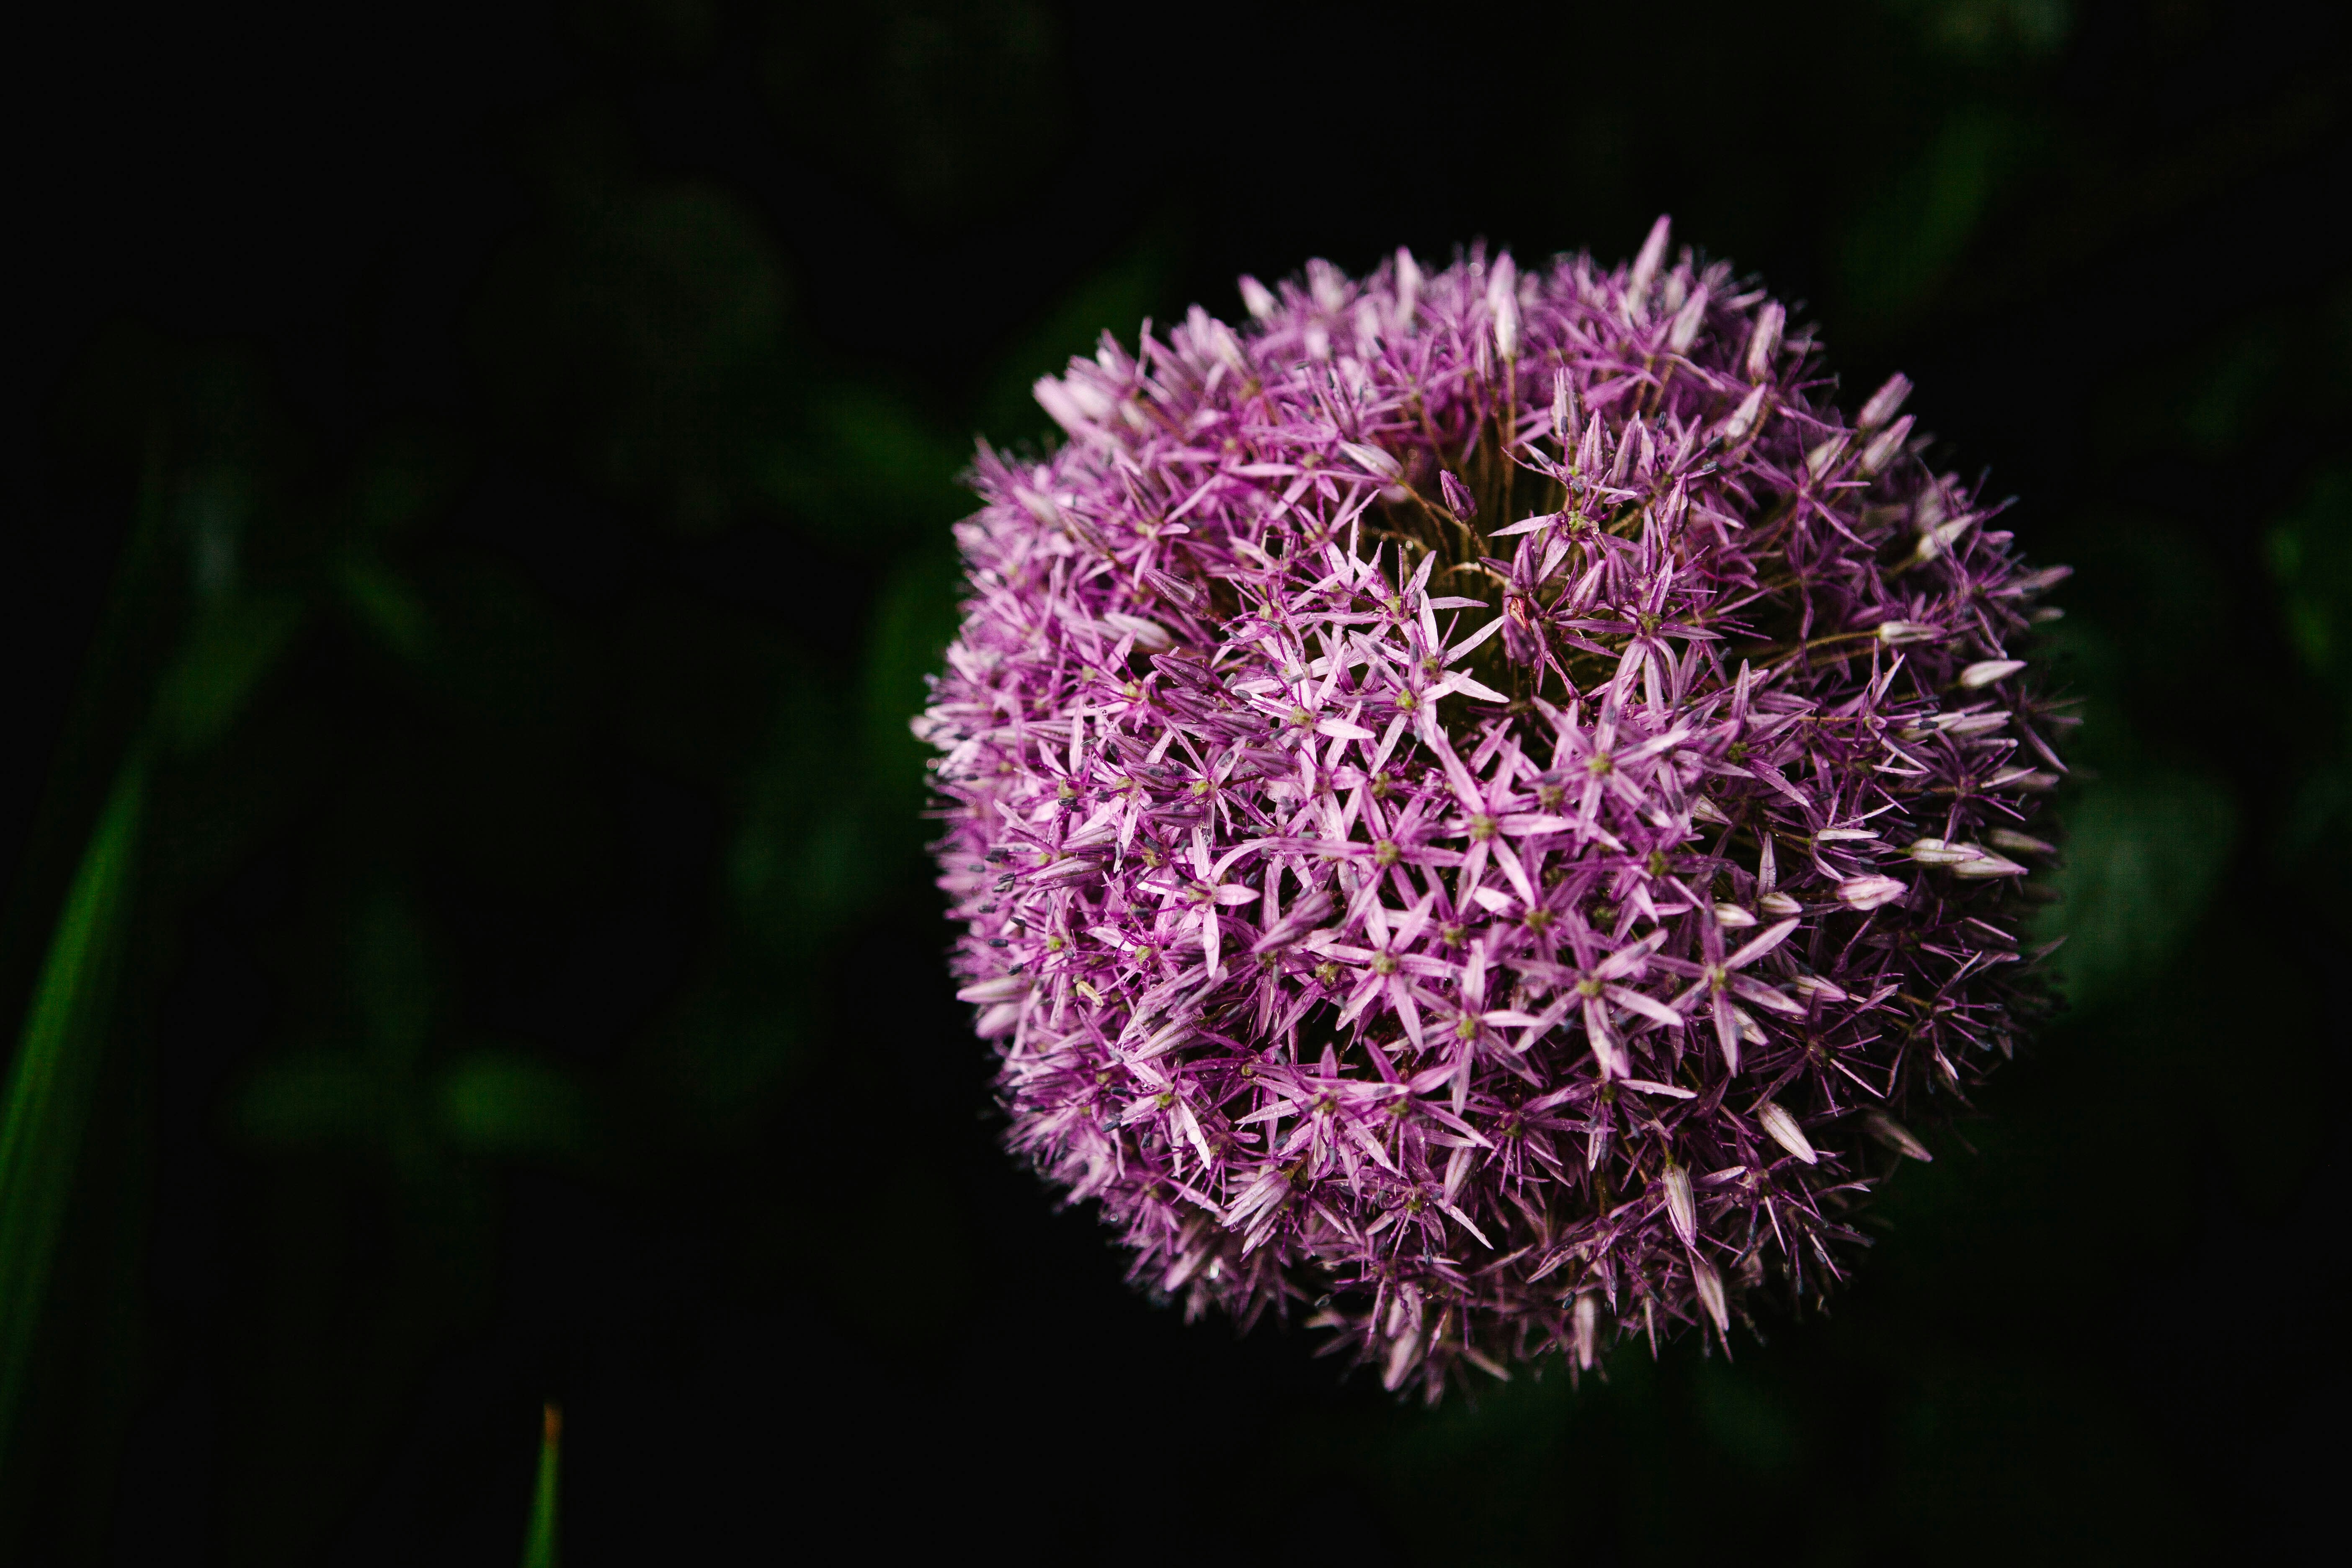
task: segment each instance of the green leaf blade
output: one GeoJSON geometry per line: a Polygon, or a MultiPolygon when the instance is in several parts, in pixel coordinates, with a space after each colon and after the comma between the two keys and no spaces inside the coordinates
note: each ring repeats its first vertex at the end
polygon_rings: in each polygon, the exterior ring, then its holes
{"type": "Polygon", "coordinates": [[[72,1185],[104,1038],[113,973],[121,954],[131,897],[144,790],[144,766],[136,759],[123,767],[87,846],[54,930],[8,1077],[5,1110],[0,1112],[0,1445],[5,1445],[30,1364],[51,1267],[72,1185]]]}

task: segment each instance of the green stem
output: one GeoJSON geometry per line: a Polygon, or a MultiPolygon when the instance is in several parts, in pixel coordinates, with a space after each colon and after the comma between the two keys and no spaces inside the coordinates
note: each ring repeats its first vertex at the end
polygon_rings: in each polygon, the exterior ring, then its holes
{"type": "Polygon", "coordinates": [[[521,1568],[556,1568],[558,1562],[558,1510],[562,1422],[561,1406],[551,1401],[543,1405],[542,1439],[521,1568]]]}

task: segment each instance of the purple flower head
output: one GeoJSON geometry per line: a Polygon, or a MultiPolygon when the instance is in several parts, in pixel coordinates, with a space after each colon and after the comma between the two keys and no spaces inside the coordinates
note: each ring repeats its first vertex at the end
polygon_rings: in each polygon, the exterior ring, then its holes
{"type": "Polygon", "coordinates": [[[1241,1320],[1299,1311],[1399,1386],[1439,1395],[1451,1377],[1557,1350],[1588,1368],[1608,1340],[1698,1324],[1719,1335],[1759,1293],[1819,1293],[1851,1257],[1853,1205],[1899,1156],[1927,1157],[1905,1123],[2002,1058],[2040,994],[2019,952],[2038,803],[2062,771],[2019,648],[2051,572],[2030,575],[1970,488],[1925,465],[1896,376],[1849,424],[1831,403],[1811,331],[1723,266],[1669,259],[1664,219],[1633,264],[1605,272],[1581,256],[1528,271],[1477,251],[1433,274],[1405,253],[1360,281],[1318,260],[1277,290],[1244,279],[1251,322],[1238,330],[1201,311],[1130,353],[1113,339],[1035,390],[1068,440],[1042,463],[980,452],[981,510],[959,527],[971,595],[919,733],[941,749],[942,881],[965,928],[953,963],[996,1053],[1012,1145],[1120,1232],[1142,1284],[1241,1320]]]}

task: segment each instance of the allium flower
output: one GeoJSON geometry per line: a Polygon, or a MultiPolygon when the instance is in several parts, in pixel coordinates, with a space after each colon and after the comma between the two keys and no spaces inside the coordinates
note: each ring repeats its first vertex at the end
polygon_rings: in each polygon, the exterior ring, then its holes
{"type": "Polygon", "coordinates": [[[2029,574],[1971,488],[1923,464],[1898,375],[1847,421],[1829,402],[1813,338],[1724,264],[1668,263],[1664,219],[1632,264],[1606,273],[1580,256],[1532,273],[1477,252],[1433,275],[1404,252],[1362,281],[1318,261],[1278,291],[1242,279],[1253,322],[1238,331],[1200,310],[1130,353],[1113,339],[1035,391],[1068,440],[1043,463],[979,453],[981,510],[959,527],[971,596],[919,733],[941,748],[942,883],[965,925],[954,965],[996,1051],[1012,1145],[1118,1229],[1147,1287],[1250,1321],[1298,1308],[1399,1389],[1559,1350],[1584,1368],[1612,1336],[1728,1326],[1753,1293],[1817,1294],[1846,1267],[1853,1205],[1898,1155],[1927,1156],[1903,1121],[1975,1079],[2038,1004],[2019,949],[2029,863],[2050,847],[2023,831],[2061,768],[2018,648],[2054,572],[2029,574]]]}

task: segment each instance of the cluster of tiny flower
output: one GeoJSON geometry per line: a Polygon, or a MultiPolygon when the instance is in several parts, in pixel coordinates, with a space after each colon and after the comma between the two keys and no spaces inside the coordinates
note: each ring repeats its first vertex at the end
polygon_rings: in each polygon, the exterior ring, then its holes
{"type": "Polygon", "coordinates": [[[958,527],[971,593],[919,733],[940,749],[942,885],[964,927],[953,964],[995,1050],[1012,1145],[1118,1229],[1148,1288],[1250,1321],[1296,1310],[1401,1389],[1559,1351],[1582,1369],[1616,1336],[1729,1325],[1759,1289],[1818,1294],[1848,1262],[1853,1205],[1899,1156],[1928,1157],[1902,1119],[1927,1096],[1958,1097],[2041,1004],[2020,933],[2060,724],[2015,654],[2058,570],[2029,574],[1971,488],[1925,465],[1897,376],[1845,422],[1782,305],[1685,251],[1669,267],[1664,219],[1630,266],[1565,258],[1539,274],[1477,251],[1433,274],[1404,252],[1361,281],[1319,261],[1278,292],[1241,280],[1252,322],[1239,331],[1201,311],[1129,353],[1113,338],[1035,391],[1068,439],[1042,463],[980,452],[981,510],[958,527]]]}

